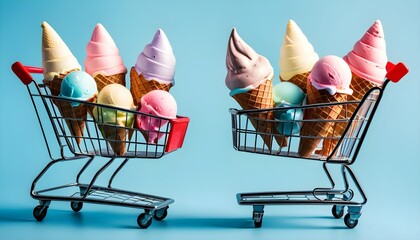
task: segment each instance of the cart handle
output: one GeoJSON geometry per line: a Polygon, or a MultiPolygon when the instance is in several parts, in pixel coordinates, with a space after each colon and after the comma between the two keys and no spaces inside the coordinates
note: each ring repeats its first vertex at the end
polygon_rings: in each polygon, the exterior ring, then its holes
{"type": "Polygon", "coordinates": [[[190,121],[188,117],[177,116],[177,117],[178,118],[169,120],[172,125],[169,134],[165,150],[166,154],[182,147],[185,137],[189,122],[190,121]]]}
{"type": "Polygon", "coordinates": [[[23,84],[27,85],[31,83],[33,80],[33,79],[30,73],[35,73],[39,74],[43,73],[43,69],[38,67],[25,66],[21,63],[19,62],[15,62],[11,67],[12,70],[16,75],[21,80],[23,84]]]}
{"type": "Polygon", "coordinates": [[[395,83],[399,82],[401,78],[405,76],[409,71],[409,70],[405,65],[404,63],[400,62],[396,64],[392,63],[393,62],[388,62],[386,66],[387,74],[386,73],[386,78],[395,83]]]}

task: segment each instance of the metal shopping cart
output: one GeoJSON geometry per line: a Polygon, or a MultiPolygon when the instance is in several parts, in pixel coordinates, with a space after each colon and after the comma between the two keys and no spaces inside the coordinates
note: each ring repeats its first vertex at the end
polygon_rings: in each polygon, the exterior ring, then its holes
{"type": "Polygon", "coordinates": [[[317,188],[307,191],[285,191],[238,193],[236,198],[239,205],[253,205],[253,219],[255,227],[261,227],[263,218],[265,205],[301,204],[314,205],[332,205],[332,215],[336,218],[341,218],[344,214],[344,209],[347,205],[348,211],[344,218],[345,225],[349,228],[354,228],[358,223],[362,207],[367,201],[365,194],[351,167],[357,157],[384,91],[389,81],[398,82],[409,70],[401,63],[396,64],[388,63],[386,79],[382,87],[375,87],[369,90],[361,101],[353,101],[334,103],[267,109],[245,110],[230,109],[232,121],[233,148],[238,151],[282,157],[297,158],[320,161],[331,186],[324,188],[317,188]],[[281,135],[274,130],[272,132],[256,131],[255,129],[262,129],[257,125],[262,126],[281,124],[297,124],[316,121],[322,121],[331,125],[344,123],[345,129],[342,135],[331,134],[321,140],[326,141],[336,141],[337,145],[327,157],[319,154],[313,154],[308,157],[301,157],[296,149],[302,139],[309,138],[313,136],[299,134],[285,133],[281,135]],[[290,110],[294,111],[311,109],[317,111],[321,111],[332,106],[341,106],[343,110],[350,108],[356,108],[352,116],[345,116],[332,120],[310,119],[304,118],[300,120],[270,120],[258,118],[266,113],[290,110]],[[338,188],[328,168],[331,164],[340,165],[340,174],[343,180],[343,189],[338,188]],[[277,146],[275,139],[288,137],[288,146],[284,147],[277,146]],[[271,138],[272,146],[268,148],[264,143],[263,139],[271,138]],[[356,188],[355,192],[350,186],[351,182],[356,188]],[[358,194],[358,199],[354,200],[356,191],[358,194]]]}
{"type": "Polygon", "coordinates": [[[84,203],[93,203],[144,209],[144,213],[138,215],[137,222],[140,228],[148,228],[151,224],[153,219],[160,221],[166,218],[169,204],[174,203],[173,199],[114,188],[112,184],[115,177],[130,159],[136,158],[155,159],[159,158],[182,147],[189,120],[189,118],[179,116],[175,119],[168,119],[119,108],[99,104],[68,99],[51,95],[50,90],[43,84],[37,84],[30,73],[42,73],[42,68],[23,66],[19,61],[11,65],[14,72],[27,87],[32,102],[38,119],[51,161],[47,164],[33,181],[30,193],[31,197],[39,201],[39,205],[34,208],[33,214],[36,220],[41,221],[45,218],[51,201],[69,201],[73,211],[77,212],[81,210],[84,203]],[[94,121],[93,117],[82,118],[77,115],[67,114],[64,118],[60,112],[60,106],[71,103],[77,102],[91,109],[95,107],[104,111],[119,113],[133,116],[140,115],[150,117],[150,121],[166,123],[157,131],[148,131],[136,129],[131,126],[124,126],[100,124],[94,121]],[[37,185],[47,171],[54,165],[75,160],[86,162],[75,177],[74,182],[63,185],[37,190],[37,185]],[[109,178],[107,186],[94,185],[97,179],[116,159],[124,159],[109,178]],[[108,159],[87,182],[82,182],[81,177],[96,157],[108,159]],[[128,136],[123,140],[112,140],[104,138],[98,127],[106,128],[117,133],[123,132],[128,136]],[[70,133],[75,131],[69,127],[78,125],[66,124],[81,121],[85,123],[84,136],[76,137],[70,133]],[[124,143],[126,147],[126,153],[122,156],[115,153],[110,145],[124,143]],[[155,143],[149,143],[143,135],[147,136],[152,133],[163,136],[155,143]],[[46,131],[50,123],[56,139],[50,139],[51,135],[47,134],[46,131]],[[59,153],[52,146],[56,141],[59,153]]]}

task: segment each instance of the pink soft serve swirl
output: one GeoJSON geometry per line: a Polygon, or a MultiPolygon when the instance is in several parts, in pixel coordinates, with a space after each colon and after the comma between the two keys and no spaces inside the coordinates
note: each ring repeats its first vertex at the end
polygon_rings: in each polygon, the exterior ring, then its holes
{"type": "Polygon", "coordinates": [[[119,55],[119,51],[114,42],[112,38],[107,31],[101,24],[97,24],[92,35],[91,39],[87,45],[86,49],[87,57],[85,61],[85,71],[91,75],[94,75],[100,73],[106,76],[108,76],[127,72],[127,70],[123,63],[121,56],[119,55]]]}
{"type": "Polygon", "coordinates": [[[386,47],[382,26],[380,21],[378,20],[373,24],[359,41],[354,45],[353,50],[348,53],[344,58],[350,67],[352,72],[356,75],[372,82],[379,85],[383,83],[386,72],[385,66],[387,62],[386,47]]]}

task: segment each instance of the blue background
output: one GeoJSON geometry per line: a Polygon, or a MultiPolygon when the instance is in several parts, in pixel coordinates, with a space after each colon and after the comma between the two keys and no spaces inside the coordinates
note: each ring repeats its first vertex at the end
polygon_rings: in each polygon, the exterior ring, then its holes
{"type": "MultiPolygon", "coordinates": [[[[0,239],[7,239],[86,239],[90,238],[113,239],[139,238],[146,239],[351,239],[420,239],[420,189],[419,128],[420,48],[420,1],[336,1],[332,0],[312,1],[125,1],[10,1],[0,0],[0,149],[0,239]],[[85,47],[97,22],[102,23],[114,39],[126,66],[130,68],[145,45],[150,42],[157,28],[162,28],[168,36],[177,59],[176,76],[177,85],[170,90],[178,102],[179,113],[190,117],[191,121],[183,149],[156,161],[132,160],[115,182],[117,187],[171,197],[176,201],[171,207],[167,219],[161,223],[155,221],[148,230],[139,230],[135,220],[140,210],[91,205],[86,205],[80,214],[73,213],[67,203],[53,203],[44,222],[38,223],[32,218],[32,209],[38,203],[29,196],[30,182],[49,160],[27,91],[10,70],[10,66],[15,60],[27,65],[41,66],[41,23],[45,20],[56,30],[82,65],[86,56],[85,47]],[[319,163],[293,159],[269,157],[236,152],[232,147],[228,107],[239,107],[229,95],[224,83],[226,73],[225,60],[227,42],[232,27],[236,27],[241,37],[259,53],[267,57],[274,67],[275,75],[279,74],[278,58],[287,22],[290,18],[296,21],[320,55],[345,55],[376,19],[381,19],[384,28],[389,61],[404,61],[411,71],[400,83],[389,85],[354,168],[369,198],[357,227],[352,230],[346,229],[342,220],[335,220],[330,215],[330,206],[288,206],[266,207],[263,228],[253,229],[250,207],[237,206],[235,196],[237,192],[248,191],[309,189],[327,183],[319,163]]],[[[71,181],[75,170],[81,163],[74,162],[60,167],[45,180],[50,184],[71,181]]]]}

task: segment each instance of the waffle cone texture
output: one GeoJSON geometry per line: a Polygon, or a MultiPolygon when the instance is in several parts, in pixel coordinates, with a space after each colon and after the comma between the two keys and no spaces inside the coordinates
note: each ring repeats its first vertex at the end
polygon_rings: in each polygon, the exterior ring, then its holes
{"type": "MultiPolygon", "coordinates": [[[[274,104],[272,92],[272,83],[271,78],[262,83],[256,88],[252,90],[245,93],[240,93],[233,96],[233,97],[239,104],[242,108],[246,110],[255,109],[260,109],[273,108],[274,104]]],[[[274,111],[268,111],[264,112],[252,114],[248,114],[250,120],[252,124],[256,130],[260,135],[267,146],[271,151],[272,148],[273,134],[277,133],[274,122],[274,111]]],[[[287,141],[285,137],[276,136],[274,137],[280,147],[287,145],[287,141]]]]}
{"type": "MultiPolygon", "coordinates": [[[[316,120],[303,123],[300,135],[301,135],[298,152],[300,156],[307,158],[312,154],[322,139],[332,134],[334,122],[329,121],[338,118],[342,110],[342,105],[333,105],[333,106],[314,108],[309,108],[304,111],[304,120],[316,120]],[[321,121],[326,120],[328,121],[321,121]]],[[[308,80],[307,85],[307,104],[330,103],[341,102],[346,101],[348,95],[337,93],[333,95],[329,94],[327,90],[317,90],[308,80]]]]}

